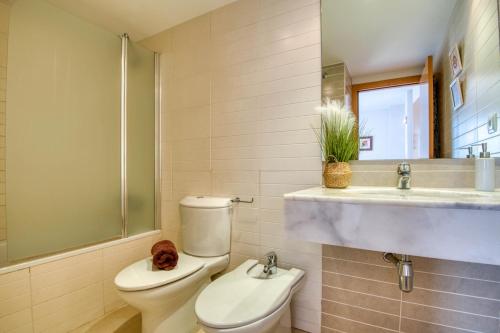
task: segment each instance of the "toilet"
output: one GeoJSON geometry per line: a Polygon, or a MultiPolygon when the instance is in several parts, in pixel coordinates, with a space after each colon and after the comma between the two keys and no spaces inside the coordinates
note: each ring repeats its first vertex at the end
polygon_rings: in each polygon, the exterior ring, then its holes
{"type": "Polygon", "coordinates": [[[198,331],[197,320],[194,309],[197,297],[200,293],[211,281],[212,276],[224,270],[229,262],[231,219],[232,211],[231,200],[227,198],[203,197],[185,197],[180,203],[181,222],[184,252],[180,252],[177,266],[171,271],[158,270],[153,266],[151,257],[145,258],[130,265],[117,274],[114,282],[120,296],[130,305],[142,312],[142,333],[190,333],[198,331]]]}
{"type": "Polygon", "coordinates": [[[201,292],[196,301],[195,310],[199,323],[205,333],[291,333],[290,302],[293,296],[300,288],[304,279],[304,271],[293,268],[289,270],[278,268],[276,273],[267,276],[264,272],[264,266],[256,260],[248,260],[234,270],[224,275],[210,284],[201,292]]]}

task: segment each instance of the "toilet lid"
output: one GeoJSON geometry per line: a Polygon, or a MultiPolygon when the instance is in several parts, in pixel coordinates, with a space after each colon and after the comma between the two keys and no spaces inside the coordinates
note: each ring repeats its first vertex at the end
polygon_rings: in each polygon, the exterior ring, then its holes
{"type": "Polygon", "coordinates": [[[271,279],[259,279],[251,277],[246,273],[249,269],[257,264],[257,260],[248,260],[233,271],[224,275],[207,286],[197,298],[195,309],[196,314],[201,323],[211,328],[233,328],[243,326],[252,323],[269,315],[280,307],[288,298],[292,289],[301,279],[304,274],[301,270],[295,269],[287,270],[279,269],[277,275],[271,279]]]}
{"type": "Polygon", "coordinates": [[[155,267],[152,262],[152,256],[138,261],[130,265],[117,274],[114,282],[118,289],[125,291],[134,291],[150,289],[174,282],[194,273],[199,270],[204,266],[204,261],[198,258],[181,253],[178,253],[179,256],[177,266],[170,271],[160,270],[155,267]]]}

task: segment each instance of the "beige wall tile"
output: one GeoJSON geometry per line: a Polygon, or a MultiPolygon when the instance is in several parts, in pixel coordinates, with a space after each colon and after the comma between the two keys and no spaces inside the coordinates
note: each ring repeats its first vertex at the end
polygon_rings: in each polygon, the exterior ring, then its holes
{"type": "Polygon", "coordinates": [[[31,306],[31,294],[29,278],[29,270],[27,269],[17,271],[1,275],[0,276],[0,318],[23,310],[31,306]]]}
{"type": "Polygon", "coordinates": [[[259,18],[260,1],[246,0],[241,0],[219,9],[215,10],[212,14],[212,31],[215,36],[226,33],[228,32],[257,22],[259,18]]]}
{"type": "Polygon", "coordinates": [[[152,237],[146,237],[137,240],[131,241],[107,248],[102,250],[103,258],[102,262],[103,266],[103,279],[113,279],[118,272],[130,264],[151,255],[150,250],[152,246],[152,237]]]}
{"type": "Polygon", "coordinates": [[[121,307],[127,305],[123,300],[118,294],[116,287],[114,283],[114,279],[109,278],[103,281],[103,290],[104,312],[109,313],[121,307]]]}
{"type": "Polygon", "coordinates": [[[103,290],[102,281],[74,292],[49,301],[38,304],[33,306],[33,310],[34,332],[66,332],[79,326],[85,323],[95,319],[104,314],[103,299],[103,290]]]}
{"type": "Polygon", "coordinates": [[[15,332],[33,332],[31,312],[31,308],[27,308],[21,311],[16,312],[6,316],[0,317],[0,332],[10,333],[15,332]]]}
{"type": "Polygon", "coordinates": [[[287,267],[300,267],[307,271],[306,292],[300,293],[294,303],[295,325],[313,332],[320,332],[319,316],[310,316],[311,311],[319,314],[321,289],[321,257],[319,245],[293,242],[282,236],[282,195],[287,191],[289,184],[298,184],[298,188],[306,188],[312,183],[319,184],[320,156],[311,124],[317,124],[318,118],[314,108],[318,105],[321,97],[320,88],[319,1],[263,1],[241,0],[163,33],[146,41],[153,49],[167,49],[170,54],[161,56],[167,58],[172,69],[163,73],[164,81],[175,83],[166,86],[165,95],[169,102],[165,109],[168,143],[165,153],[171,166],[170,178],[162,188],[171,195],[163,204],[163,236],[179,240],[178,200],[187,195],[207,194],[230,197],[255,198],[253,206],[239,205],[236,209],[233,223],[231,269],[249,258],[261,257],[267,251],[274,250],[279,254],[281,264],[287,267]],[[268,183],[272,191],[263,190],[263,183],[268,183]],[[192,97],[194,90],[199,96],[195,102],[192,97]],[[206,58],[197,55],[209,53],[210,57],[206,58]],[[316,295],[315,299],[306,294],[316,295]]]}
{"type": "Polygon", "coordinates": [[[7,63],[7,57],[8,51],[7,53],[8,39],[8,35],[5,33],[0,32],[0,64],[4,65],[4,67],[7,63]]]}
{"type": "MultiPolygon", "coordinates": [[[[7,83],[6,79],[7,75],[7,70],[6,66],[7,62],[7,49],[10,7],[10,3],[6,2],[2,2],[0,5],[0,136],[5,137],[5,116],[6,108],[5,104],[6,96],[6,87],[7,83]]],[[[0,222],[0,240],[4,240],[7,238],[5,220],[5,209],[0,214],[0,219],[2,219],[3,223],[0,222]]],[[[0,152],[0,159],[5,161],[5,149],[2,148],[0,152]]],[[[5,193],[5,179],[3,179],[3,183],[1,185],[1,193],[5,193]]],[[[3,204],[5,204],[5,199],[3,199],[3,204]]],[[[6,146],[2,144],[2,147],[6,146]]]]}
{"type": "Polygon", "coordinates": [[[47,300],[67,294],[103,280],[103,273],[102,252],[100,250],[37,266],[31,268],[31,278],[32,296],[33,304],[38,304],[47,300]]]}
{"type": "MultiPolygon", "coordinates": [[[[412,171],[412,185],[416,187],[450,188],[469,188],[474,186],[474,174],[473,170],[452,170],[445,168],[441,170],[417,171],[412,171]]],[[[353,171],[352,185],[373,186],[395,186],[397,182],[396,166],[393,170],[386,171],[374,170],[362,170],[362,166],[353,171]]],[[[392,163],[387,165],[392,168],[392,163]]]]}
{"type": "Polygon", "coordinates": [[[10,8],[10,4],[2,2],[0,2],[0,33],[8,33],[9,23],[10,8]]]}
{"type": "Polygon", "coordinates": [[[114,283],[114,278],[122,269],[136,261],[140,260],[146,257],[150,256],[150,250],[153,244],[153,239],[152,237],[146,237],[141,239],[125,243],[109,248],[103,249],[102,269],[103,273],[102,287],[103,287],[103,301],[105,313],[108,313],[126,304],[118,295],[114,283]]]}

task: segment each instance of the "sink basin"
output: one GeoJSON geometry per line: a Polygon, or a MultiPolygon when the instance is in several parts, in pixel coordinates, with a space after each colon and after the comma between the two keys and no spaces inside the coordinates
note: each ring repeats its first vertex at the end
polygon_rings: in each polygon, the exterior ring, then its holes
{"type": "Polygon", "coordinates": [[[346,189],[331,189],[320,187],[285,194],[285,229],[289,237],[324,244],[330,244],[363,249],[444,259],[500,265],[500,192],[480,192],[470,189],[449,189],[415,188],[406,191],[388,187],[374,187],[353,186],[346,189]]]}
{"type": "Polygon", "coordinates": [[[500,192],[480,192],[470,189],[451,189],[417,188],[406,190],[402,190],[390,187],[358,186],[353,186],[346,189],[331,189],[322,187],[318,187],[291,193],[285,195],[285,199],[292,200],[296,199],[305,200],[313,200],[322,201],[326,200],[356,204],[355,203],[400,205],[414,207],[454,208],[469,209],[479,209],[500,210],[500,192]]]}

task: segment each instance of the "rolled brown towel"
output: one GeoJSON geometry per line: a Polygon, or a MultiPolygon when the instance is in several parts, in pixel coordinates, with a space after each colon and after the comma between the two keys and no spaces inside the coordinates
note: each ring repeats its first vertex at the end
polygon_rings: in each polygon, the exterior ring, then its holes
{"type": "Polygon", "coordinates": [[[154,244],[151,249],[151,253],[153,256],[153,263],[158,269],[167,270],[171,270],[175,268],[177,264],[178,260],[178,254],[174,243],[168,240],[163,240],[154,244]]]}

